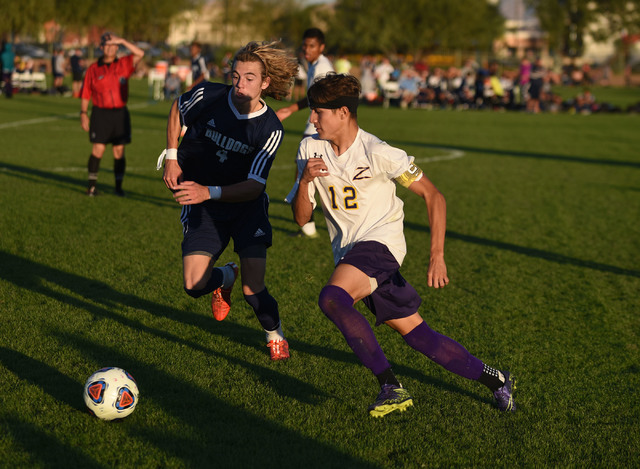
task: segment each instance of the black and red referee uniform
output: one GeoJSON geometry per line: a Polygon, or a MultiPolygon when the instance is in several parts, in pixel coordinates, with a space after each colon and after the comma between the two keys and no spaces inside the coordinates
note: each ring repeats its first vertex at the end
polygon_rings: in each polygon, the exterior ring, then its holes
{"type": "Polygon", "coordinates": [[[129,113],[126,106],[128,98],[128,80],[135,70],[132,54],[121,58],[116,58],[112,63],[104,63],[102,58],[90,65],[86,72],[80,97],[84,99],[91,99],[93,105],[91,114],[89,135],[91,143],[98,143],[118,145],[126,144],[131,142],[131,126],[129,113]]]}

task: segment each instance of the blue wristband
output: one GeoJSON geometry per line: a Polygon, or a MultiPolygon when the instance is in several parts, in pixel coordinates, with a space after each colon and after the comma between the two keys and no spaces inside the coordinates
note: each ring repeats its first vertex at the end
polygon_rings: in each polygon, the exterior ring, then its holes
{"type": "Polygon", "coordinates": [[[211,201],[212,200],[216,200],[220,199],[221,195],[221,187],[219,186],[208,186],[211,201]]]}

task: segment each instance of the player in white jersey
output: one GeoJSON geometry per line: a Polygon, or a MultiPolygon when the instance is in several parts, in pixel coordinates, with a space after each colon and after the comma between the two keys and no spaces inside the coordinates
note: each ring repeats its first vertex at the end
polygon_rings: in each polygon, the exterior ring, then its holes
{"type": "MultiPolygon", "coordinates": [[[[318,28],[308,28],[303,34],[303,42],[302,47],[305,59],[308,65],[307,74],[307,90],[318,79],[323,77],[328,73],[333,72],[334,68],[330,60],[323,54],[325,47],[325,40],[324,33],[318,28]]],[[[293,113],[308,107],[307,99],[305,95],[303,98],[289,106],[280,109],[276,112],[280,120],[283,121],[293,113]]],[[[312,217],[301,229],[299,234],[313,238],[317,237],[315,223],[312,217]]],[[[308,118],[303,137],[311,136],[316,133],[315,128],[308,118]]]]}
{"type": "Polygon", "coordinates": [[[413,404],[411,396],[398,382],[367,320],[353,305],[361,299],[376,317],[376,325],[384,323],[400,333],[407,344],[450,371],[485,385],[492,391],[500,411],[514,411],[513,393],[516,385],[508,371],[502,372],[485,364],[452,339],[433,331],[417,312],[422,300],[416,291],[400,274],[399,269],[406,252],[403,230],[403,203],[396,195],[396,184],[400,184],[424,199],[428,211],[431,239],[427,284],[431,287],[443,289],[449,282],[444,256],[446,205],[444,197],[404,151],[393,147],[359,128],[356,117],[361,85],[354,76],[330,74],[312,85],[308,92],[311,120],[318,133],[301,141],[298,154],[299,177],[290,195],[296,222],[301,226],[309,220],[315,206],[314,194],[318,193],[330,233],[336,268],[319,296],[319,305],[324,314],[336,325],[362,363],[374,373],[381,387],[379,395],[368,411],[373,417],[380,417],[396,410],[402,411],[413,404]]]}
{"type": "MultiPolygon", "coordinates": [[[[357,241],[376,241],[387,245],[399,265],[403,261],[406,251],[403,229],[403,202],[396,195],[396,185],[389,182],[412,168],[413,157],[409,158],[404,151],[390,146],[373,135],[359,128],[350,147],[336,159],[329,156],[335,154],[330,141],[317,138],[307,138],[301,142],[298,157],[298,166],[299,172],[303,170],[309,158],[321,158],[328,172],[322,178],[315,178],[309,190],[317,190],[323,206],[334,253],[334,260],[336,264],[357,241]]],[[[310,200],[315,208],[315,199],[310,200]]]]}

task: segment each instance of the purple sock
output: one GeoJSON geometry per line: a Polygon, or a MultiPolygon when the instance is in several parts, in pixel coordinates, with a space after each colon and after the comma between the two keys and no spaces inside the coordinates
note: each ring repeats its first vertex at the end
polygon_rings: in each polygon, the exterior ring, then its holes
{"type": "Polygon", "coordinates": [[[483,362],[469,353],[464,347],[452,339],[434,331],[424,322],[403,337],[407,344],[451,372],[472,380],[476,380],[481,376],[483,369],[483,362]]]}
{"type": "Polygon", "coordinates": [[[353,298],[344,290],[339,287],[330,285],[323,288],[319,296],[319,305],[324,314],[336,325],[345,338],[348,344],[363,364],[377,375],[388,369],[390,365],[383,352],[377,340],[369,323],[358,310],[353,307],[353,298]]]}

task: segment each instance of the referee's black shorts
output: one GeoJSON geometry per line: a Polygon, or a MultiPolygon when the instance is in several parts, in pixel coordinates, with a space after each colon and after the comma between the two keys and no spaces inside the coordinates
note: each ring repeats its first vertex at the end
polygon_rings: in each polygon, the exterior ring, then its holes
{"type": "Polygon", "coordinates": [[[127,107],[109,109],[96,107],[94,106],[91,113],[89,134],[91,143],[96,143],[118,145],[122,145],[131,143],[131,128],[130,115],[127,107]]]}

